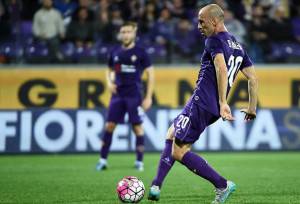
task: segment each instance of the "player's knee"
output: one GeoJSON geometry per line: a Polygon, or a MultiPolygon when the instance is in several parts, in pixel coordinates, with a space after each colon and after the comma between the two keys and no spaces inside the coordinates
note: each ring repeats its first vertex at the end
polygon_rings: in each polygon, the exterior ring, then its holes
{"type": "Polygon", "coordinates": [[[174,136],[175,138],[174,134],[175,130],[173,126],[173,124],[168,130],[166,137],[167,140],[174,140],[174,136]]]}
{"type": "Polygon", "coordinates": [[[173,145],[172,152],[172,157],[177,161],[181,162],[184,155],[189,151],[190,151],[191,145],[192,144],[188,144],[184,143],[178,139],[176,138],[175,137],[175,141],[173,145]]]}
{"type": "Polygon", "coordinates": [[[105,130],[108,132],[112,133],[114,130],[116,126],[116,124],[112,122],[107,122],[105,126],[105,130]]]}
{"type": "Polygon", "coordinates": [[[143,125],[133,125],[133,130],[135,134],[135,135],[140,136],[144,135],[144,130],[142,126],[143,125]]]}
{"type": "Polygon", "coordinates": [[[183,157],[182,152],[179,148],[173,148],[172,151],[172,157],[177,161],[181,161],[182,157],[183,157]]]}
{"type": "Polygon", "coordinates": [[[172,156],[175,160],[180,162],[181,161],[183,156],[184,156],[184,148],[176,145],[177,144],[174,144],[172,150],[172,156]]]}
{"type": "Polygon", "coordinates": [[[144,152],[144,148],[145,150],[144,145],[139,145],[138,147],[137,145],[136,151],[139,152],[144,152]]]}

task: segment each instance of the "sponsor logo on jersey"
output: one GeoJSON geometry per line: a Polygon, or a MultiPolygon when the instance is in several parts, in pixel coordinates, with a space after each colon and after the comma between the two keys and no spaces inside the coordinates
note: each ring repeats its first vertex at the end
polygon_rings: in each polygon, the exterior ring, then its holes
{"type": "Polygon", "coordinates": [[[126,73],[135,73],[136,71],[135,66],[133,65],[129,65],[121,64],[121,72],[126,73]]]}
{"type": "Polygon", "coordinates": [[[137,60],[137,56],[136,55],[132,55],[131,57],[131,61],[134,62],[137,60]]]}

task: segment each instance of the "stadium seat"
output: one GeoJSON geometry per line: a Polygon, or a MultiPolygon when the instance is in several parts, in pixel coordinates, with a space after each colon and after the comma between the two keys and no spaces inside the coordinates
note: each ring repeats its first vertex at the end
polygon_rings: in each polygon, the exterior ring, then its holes
{"type": "Polygon", "coordinates": [[[18,44],[20,43],[12,42],[3,42],[5,43],[1,43],[0,48],[0,54],[7,57],[11,58],[15,58],[22,57],[23,53],[23,49],[22,45],[18,44]]]}
{"type": "Polygon", "coordinates": [[[300,54],[300,44],[298,43],[286,42],[282,42],[284,43],[272,43],[272,49],[271,56],[271,60],[276,61],[283,61],[283,60],[287,62],[300,62],[300,58],[299,60],[300,54]]]}
{"type": "Polygon", "coordinates": [[[97,42],[95,45],[97,52],[98,63],[99,62],[103,63],[107,63],[108,55],[111,50],[112,50],[115,45],[111,44],[109,44],[97,42]]]}
{"type": "Polygon", "coordinates": [[[97,61],[97,50],[95,46],[93,46],[89,48],[87,47],[79,47],[75,48],[75,51],[73,57],[74,61],[82,63],[96,63],[97,61]]]}
{"type": "Polygon", "coordinates": [[[152,45],[146,48],[146,51],[148,55],[149,55],[153,62],[165,62],[167,54],[167,51],[165,47],[161,45],[155,44],[153,45],[152,45]]]}
{"type": "Polygon", "coordinates": [[[25,58],[27,62],[31,62],[35,63],[40,62],[40,63],[45,62],[47,61],[48,51],[48,49],[45,43],[36,42],[32,42],[25,45],[25,58]]]}

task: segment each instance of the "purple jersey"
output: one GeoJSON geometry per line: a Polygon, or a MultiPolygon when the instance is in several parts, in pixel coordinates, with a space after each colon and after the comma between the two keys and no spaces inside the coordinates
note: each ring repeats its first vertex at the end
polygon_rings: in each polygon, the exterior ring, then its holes
{"type": "Polygon", "coordinates": [[[141,79],[144,69],[150,67],[151,65],[150,59],[143,48],[136,46],[132,48],[128,49],[123,48],[121,45],[113,49],[109,56],[108,65],[110,69],[114,70],[116,75],[115,82],[117,86],[117,95],[124,97],[134,97],[136,96],[141,97],[142,91],[142,79],[141,79]]]}
{"type": "Polygon", "coordinates": [[[203,55],[202,54],[201,67],[198,77],[197,84],[192,97],[192,101],[200,105],[204,109],[217,116],[220,116],[220,112],[218,90],[217,82],[216,73],[213,61],[215,56],[219,53],[223,53],[227,65],[228,73],[228,82],[227,97],[233,82],[239,70],[241,70],[246,67],[252,66],[252,63],[243,47],[237,42],[234,36],[227,32],[221,32],[217,34],[209,37],[205,40],[205,49],[203,55]]]}

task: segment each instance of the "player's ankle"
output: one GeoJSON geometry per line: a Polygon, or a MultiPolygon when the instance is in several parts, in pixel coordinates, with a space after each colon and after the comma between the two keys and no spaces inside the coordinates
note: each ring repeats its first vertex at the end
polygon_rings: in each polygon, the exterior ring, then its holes
{"type": "Polygon", "coordinates": [[[144,165],[143,161],[136,160],[135,163],[137,165],[144,165]]]}
{"type": "Polygon", "coordinates": [[[107,164],[107,159],[103,158],[101,158],[100,157],[99,162],[103,164],[107,164]]]}

